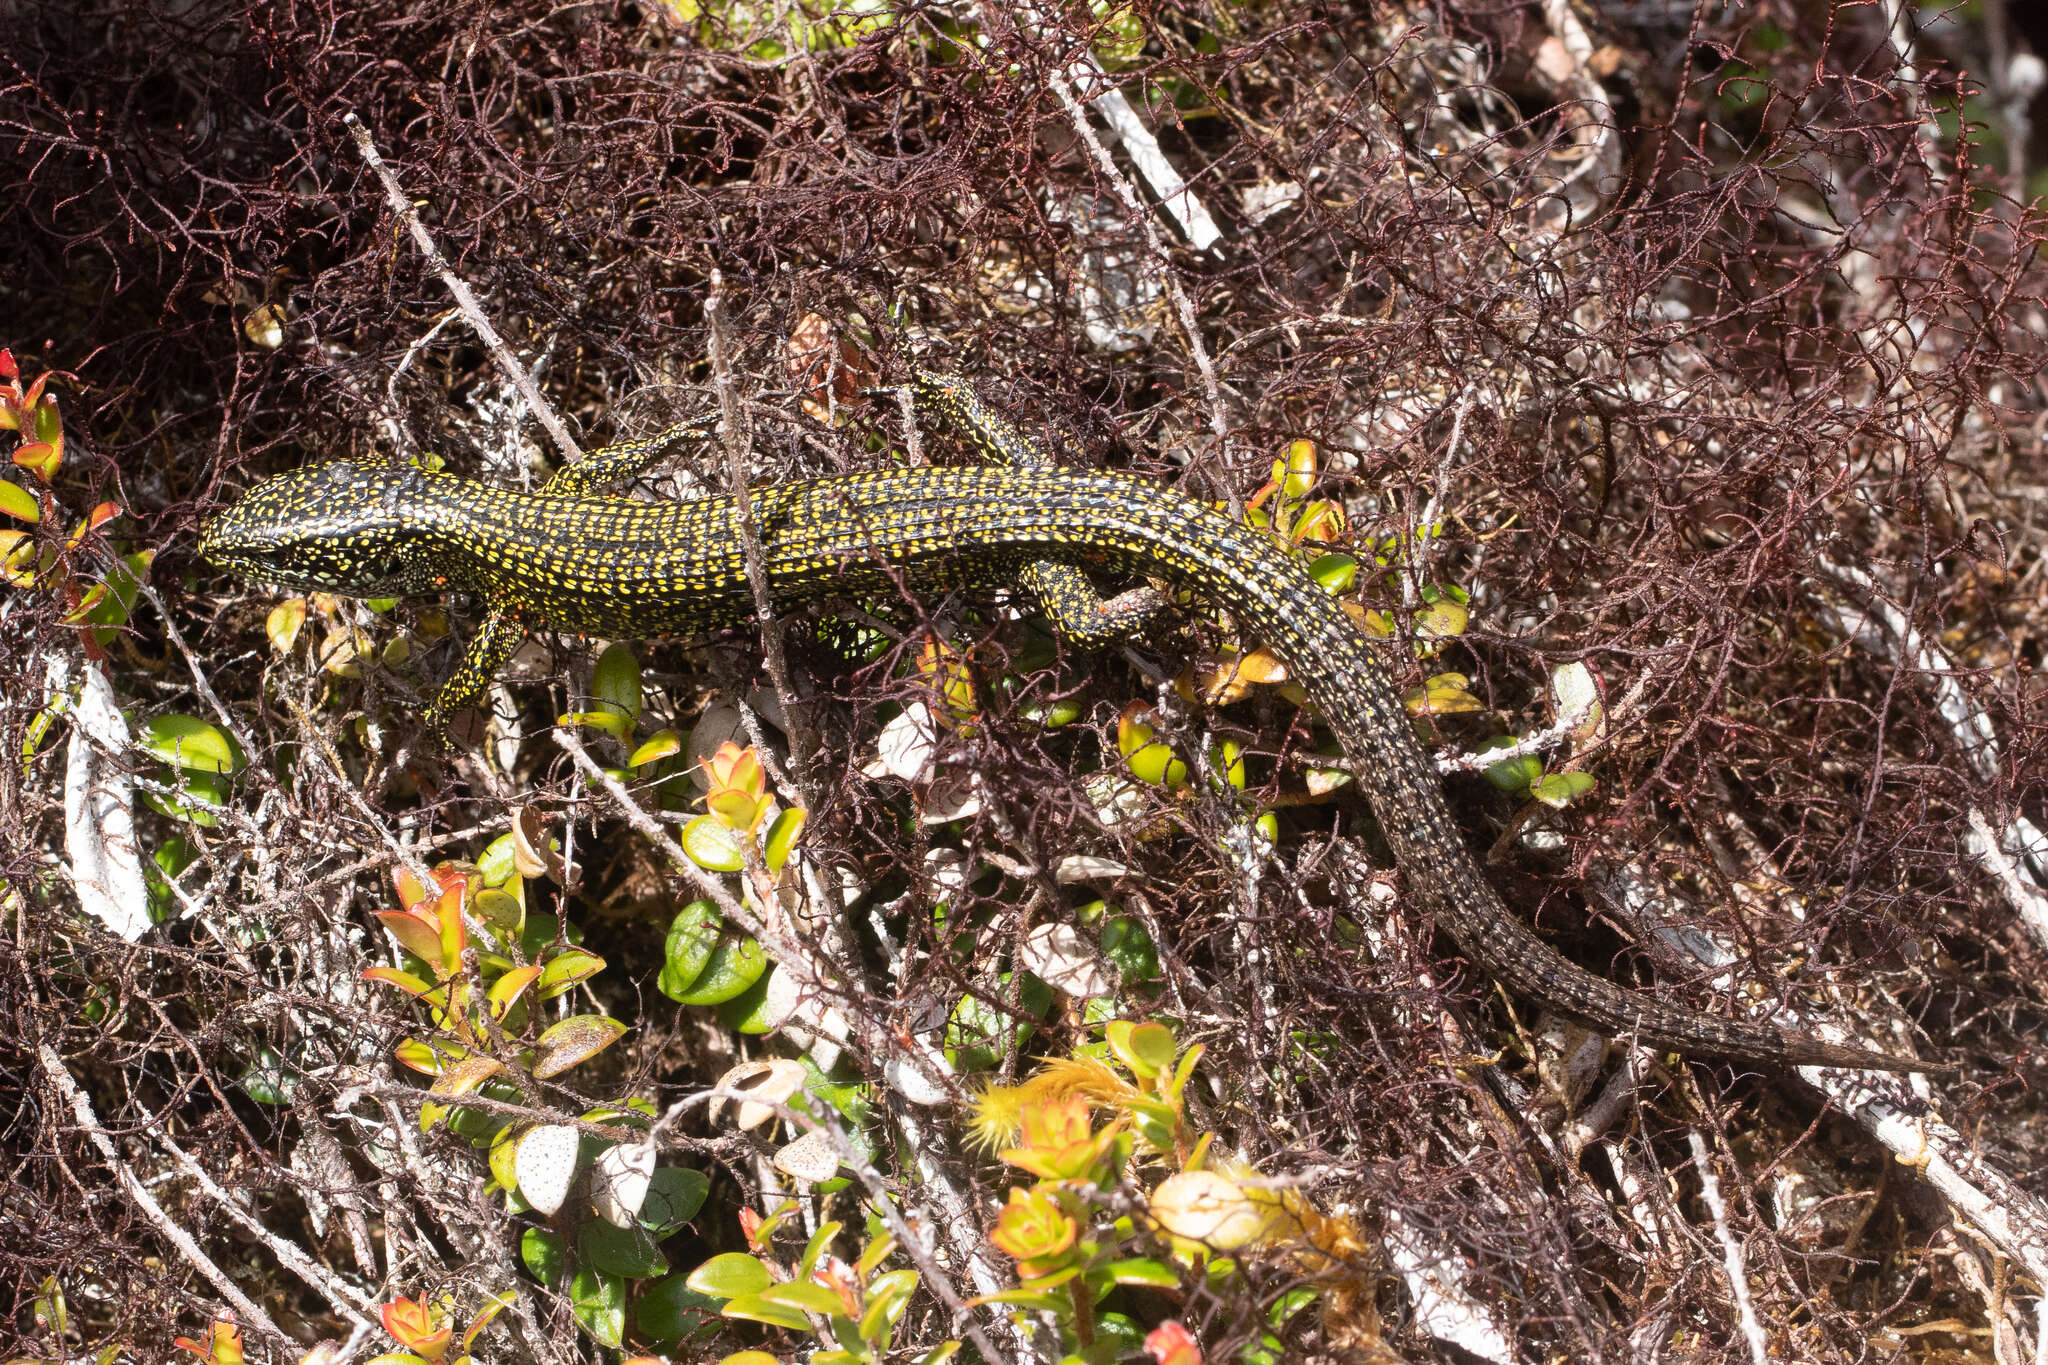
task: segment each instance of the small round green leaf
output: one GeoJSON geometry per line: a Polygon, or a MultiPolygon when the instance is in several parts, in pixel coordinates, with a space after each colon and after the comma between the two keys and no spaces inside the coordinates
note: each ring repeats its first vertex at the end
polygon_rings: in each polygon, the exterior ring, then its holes
{"type": "Polygon", "coordinates": [[[672,921],[665,944],[665,958],[659,984],[663,992],[673,998],[691,986],[703,972],[718,942],[722,918],[709,900],[695,900],[682,907],[672,921]]]}
{"type": "Polygon", "coordinates": [[[578,1243],[582,1263],[603,1272],[633,1279],[645,1279],[666,1274],[669,1266],[651,1236],[641,1228],[620,1229],[599,1218],[589,1218],[579,1228],[578,1243]]]}
{"type": "Polygon", "coordinates": [[[1541,802],[1556,808],[1562,808],[1597,785],[1597,779],[1587,773],[1574,771],[1551,774],[1534,783],[1530,789],[1531,795],[1541,802]]]}
{"type": "Polygon", "coordinates": [[[667,992],[676,1002],[687,1005],[717,1005],[741,995],[765,974],[768,965],[766,956],[759,943],[751,937],[739,938],[727,936],[721,939],[714,948],[702,973],[684,990],[667,992]]]}
{"type": "Polygon", "coordinates": [[[641,1334],[654,1341],[665,1342],[678,1341],[720,1327],[719,1311],[724,1300],[689,1289],[686,1276],[675,1274],[654,1282],[633,1304],[633,1319],[641,1334]]]}
{"type": "Polygon", "coordinates": [[[529,1226],[522,1233],[520,1251],[522,1262],[533,1277],[544,1285],[552,1286],[556,1284],[568,1264],[565,1238],[551,1230],[529,1226]]]}
{"type": "Polygon", "coordinates": [[[716,1008],[721,1023],[739,1033],[752,1036],[765,1035],[776,1025],[777,1019],[770,1011],[768,991],[772,975],[765,973],[739,995],[719,1004],[716,1008]]]}
{"type": "Polygon", "coordinates": [[[1330,594],[1341,594],[1352,587],[1357,578],[1358,566],[1356,559],[1350,555],[1333,553],[1321,556],[1309,565],[1309,574],[1330,594]]]}
{"type": "Polygon", "coordinates": [[[625,1281],[621,1277],[585,1268],[578,1271],[571,1284],[570,1293],[572,1311],[578,1325],[599,1344],[616,1349],[622,1346],[624,1338],[625,1281]]]}
{"type": "Polygon", "coordinates": [[[747,865],[741,836],[709,815],[700,815],[685,825],[679,840],[687,856],[705,870],[717,872],[739,872],[747,865]]]}
{"type": "Polygon", "coordinates": [[[679,1232],[701,1209],[707,1198],[710,1182],[705,1174],[694,1169],[679,1167],[660,1167],[654,1171],[638,1216],[639,1225],[658,1241],[679,1232]]]}
{"type": "Polygon", "coordinates": [[[238,745],[224,730],[196,718],[179,715],[166,715],[153,718],[145,724],[138,741],[144,749],[167,762],[189,771],[233,776],[246,762],[238,745]]]}

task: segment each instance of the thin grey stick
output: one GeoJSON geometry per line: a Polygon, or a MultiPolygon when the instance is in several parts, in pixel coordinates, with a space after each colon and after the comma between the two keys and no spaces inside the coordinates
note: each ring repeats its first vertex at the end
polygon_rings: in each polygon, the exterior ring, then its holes
{"type": "Polygon", "coordinates": [[[801,701],[791,682],[784,649],[782,624],[775,614],[767,583],[764,551],[749,492],[748,429],[743,425],[742,408],[731,367],[724,318],[724,289],[721,271],[712,269],[705,309],[709,333],[708,352],[721,413],[718,431],[728,459],[729,485],[740,525],[741,548],[762,638],[764,662],[781,704],[789,746],[789,774],[808,805],[816,805],[817,795],[809,778],[807,730],[801,715],[801,701]]]}
{"type": "Polygon", "coordinates": [[[583,459],[583,450],[487,317],[473,292],[454,272],[428,232],[396,176],[382,159],[370,134],[353,112],[344,117],[360,154],[381,180],[391,209],[407,227],[417,247],[448,290],[465,317],[515,391],[521,396],[554,442],[565,463],[583,459]]]}
{"type": "Polygon", "coordinates": [[[247,1325],[289,1346],[292,1340],[207,1256],[190,1234],[173,1220],[120,1157],[112,1141],[95,1116],[88,1097],[81,1090],[58,1054],[47,1043],[38,1045],[38,1057],[49,1080],[119,1179],[122,1188],[185,1260],[207,1280],[247,1325]]]}

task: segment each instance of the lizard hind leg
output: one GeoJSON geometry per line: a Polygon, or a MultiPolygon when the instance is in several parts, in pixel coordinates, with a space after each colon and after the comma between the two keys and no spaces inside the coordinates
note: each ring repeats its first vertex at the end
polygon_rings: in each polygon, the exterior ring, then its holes
{"type": "MultiPolygon", "coordinates": [[[[1087,651],[1100,651],[1132,641],[1143,635],[1168,604],[1164,596],[1150,587],[1136,589],[1105,600],[1078,566],[1049,560],[1030,564],[1021,579],[1062,638],[1087,651]]],[[[991,463],[1026,469],[1056,470],[1057,464],[1051,454],[1010,420],[990,407],[964,378],[921,368],[905,351],[903,358],[911,373],[911,391],[920,409],[943,416],[991,463]]]]}
{"type": "Polygon", "coordinates": [[[1165,596],[1152,586],[1136,588],[1105,599],[1083,571],[1072,565],[1043,561],[1030,564],[1022,575],[1023,585],[1036,599],[1044,615],[1064,640],[1088,652],[1102,651],[1135,641],[1144,635],[1171,604],[1165,596]]]}

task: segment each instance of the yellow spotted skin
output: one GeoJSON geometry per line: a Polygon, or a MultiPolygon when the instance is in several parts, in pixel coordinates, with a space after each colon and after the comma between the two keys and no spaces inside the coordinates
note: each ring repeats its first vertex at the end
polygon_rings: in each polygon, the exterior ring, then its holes
{"type": "MultiPolygon", "coordinates": [[[[772,600],[785,606],[821,599],[892,598],[899,586],[1008,587],[1035,564],[1163,578],[1219,604],[1284,660],[1350,756],[1385,835],[1434,920],[1452,933],[1472,962],[1504,986],[1606,1031],[1687,1053],[1775,1062],[1938,1072],[1941,1068],[1782,1032],[1767,1023],[1687,1012],[1615,985],[1564,959],[1510,914],[1477,867],[1442,797],[1434,766],[1417,742],[1399,694],[1359,629],[1286,548],[1200,503],[1128,475],[1023,467],[895,470],[764,487],[751,493],[772,600]]],[[[538,494],[510,491],[465,478],[403,467],[337,462],[269,479],[206,525],[200,550],[220,565],[262,581],[369,597],[455,589],[483,595],[494,608],[480,639],[436,706],[437,715],[473,700],[529,625],[621,637],[694,633],[747,622],[754,615],[734,505],[727,497],[654,504],[583,491],[598,481],[569,470],[538,494]]],[[[635,470],[702,424],[592,458],[607,479],[635,470]]]]}

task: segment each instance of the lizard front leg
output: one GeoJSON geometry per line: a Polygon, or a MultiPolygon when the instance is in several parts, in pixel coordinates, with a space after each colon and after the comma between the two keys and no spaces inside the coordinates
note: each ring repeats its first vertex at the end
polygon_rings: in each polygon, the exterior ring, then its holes
{"type": "Polygon", "coordinates": [[[423,731],[438,742],[446,739],[446,727],[453,716],[476,704],[499,675],[526,634],[526,628],[502,605],[493,604],[480,629],[471,641],[459,665],[428,706],[423,717],[423,731]]]}

